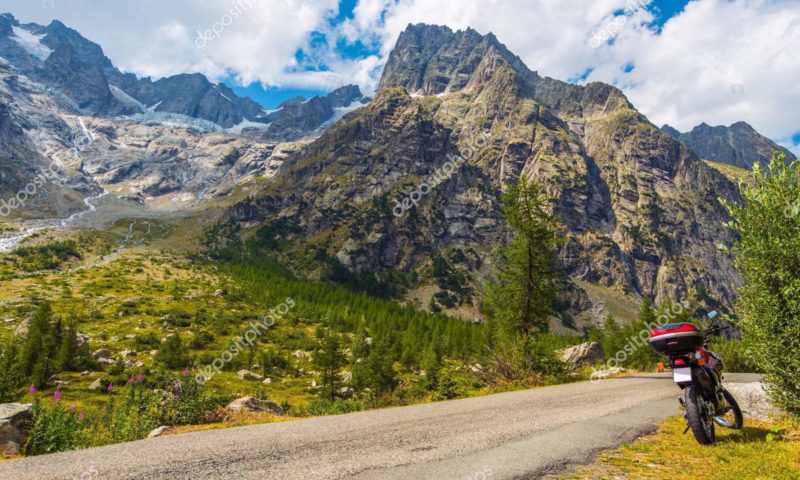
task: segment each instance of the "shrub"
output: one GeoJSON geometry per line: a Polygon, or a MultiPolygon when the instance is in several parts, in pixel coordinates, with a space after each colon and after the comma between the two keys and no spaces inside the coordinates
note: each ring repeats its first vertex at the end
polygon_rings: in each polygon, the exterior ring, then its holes
{"type": "Polygon", "coordinates": [[[786,166],[783,156],[775,153],[769,166],[765,169],[756,164],[750,177],[740,187],[744,205],[728,204],[732,219],[730,226],[740,236],[732,251],[736,254],[736,266],[743,278],[738,305],[744,335],[749,341],[751,356],[765,372],[768,390],[777,404],[793,415],[800,417],[800,307],[800,160],[786,166]]]}

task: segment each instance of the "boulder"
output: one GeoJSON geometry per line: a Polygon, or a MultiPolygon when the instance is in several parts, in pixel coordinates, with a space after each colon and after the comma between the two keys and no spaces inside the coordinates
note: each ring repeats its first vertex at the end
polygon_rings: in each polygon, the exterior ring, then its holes
{"type": "Polygon", "coordinates": [[[109,359],[110,359],[112,355],[110,350],[106,348],[102,348],[95,351],[92,356],[94,360],[109,359]]]}
{"type": "Polygon", "coordinates": [[[88,344],[89,340],[88,336],[84,334],[78,333],[76,336],[76,345],[79,349],[80,348],[88,344]]]}
{"type": "Polygon", "coordinates": [[[242,397],[230,403],[226,408],[226,410],[232,413],[250,412],[255,413],[270,413],[278,415],[283,415],[284,411],[277,403],[267,400],[262,400],[252,397],[242,397]]]}
{"type": "Polygon", "coordinates": [[[161,426],[153,430],[148,434],[147,438],[154,438],[162,435],[171,427],[167,426],[161,426]]]}
{"type": "Polygon", "coordinates": [[[91,391],[96,391],[101,390],[105,388],[105,385],[102,379],[98,378],[87,388],[91,391]]]}
{"type": "Polygon", "coordinates": [[[611,367],[609,368],[603,369],[593,372],[590,378],[592,381],[604,379],[626,372],[626,369],[618,367],[611,367]]]}
{"type": "Polygon", "coordinates": [[[752,419],[762,421],[770,421],[772,418],[781,414],[781,410],[774,406],[770,401],[761,383],[757,382],[749,383],[724,383],[725,388],[733,395],[741,409],[746,419],[752,419]]]}
{"type": "Polygon", "coordinates": [[[11,455],[19,455],[25,442],[29,427],[33,417],[33,410],[32,405],[28,404],[10,403],[8,404],[0,404],[0,454],[11,455]]]}
{"type": "Polygon", "coordinates": [[[257,381],[261,382],[266,378],[261,375],[257,374],[248,370],[241,370],[237,372],[237,377],[243,380],[253,381],[257,381]]]}
{"type": "Polygon", "coordinates": [[[336,392],[337,397],[341,398],[342,399],[350,399],[355,395],[355,391],[353,388],[349,387],[341,387],[343,388],[339,388],[336,392]]]}
{"type": "Polygon", "coordinates": [[[560,356],[562,361],[568,364],[569,368],[573,370],[580,368],[595,365],[598,361],[603,361],[605,357],[602,347],[597,342],[588,342],[575,346],[560,351],[560,356]]]}

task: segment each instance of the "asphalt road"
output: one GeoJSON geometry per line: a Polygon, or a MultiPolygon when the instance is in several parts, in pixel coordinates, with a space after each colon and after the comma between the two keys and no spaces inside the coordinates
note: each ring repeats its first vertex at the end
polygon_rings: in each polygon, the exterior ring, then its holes
{"type": "MultiPolygon", "coordinates": [[[[0,479],[140,479],[377,479],[493,480],[534,478],[563,470],[568,465],[589,462],[598,450],[616,447],[652,430],[655,423],[679,412],[677,398],[681,392],[668,375],[642,375],[593,383],[583,382],[476,398],[296,421],[176,435],[87,450],[0,462],[0,479]]],[[[758,381],[755,375],[730,374],[725,377],[728,382],[758,381]]]]}

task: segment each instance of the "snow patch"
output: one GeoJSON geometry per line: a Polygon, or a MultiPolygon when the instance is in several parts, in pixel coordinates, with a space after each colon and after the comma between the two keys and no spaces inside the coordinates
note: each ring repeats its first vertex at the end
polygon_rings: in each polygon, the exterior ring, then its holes
{"type": "Polygon", "coordinates": [[[167,112],[157,112],[149,111],[144,113],[121,117],[120,118],[127,119],[139,123],[147,125],[161,125],[171,127],[188,129],[197,131],[201,133],[221,132],[225,130],[215,123],[207,120],[190,117],[182,114],[167,112]]]}
{"type": "Polygon", "coordinates": [[[149,107],[147,107],[147,111],[148,110],[151,112],[155,112],[156,108],[162,103],[163,103],[163,100],[161,100],[149,107]]]}
{"type": "Polygon", "coordinates": [[[228,101],[232,103],[234,102],[228,97],[222,93],[218,87],[216,87],[216,92],[222,97],[228,101]]]}
{"type": "Polygon", "coordinates": [[[343,118],[347,114],[359,108],[364,106],[360,98],[352,102],[348,106],[342,107],[338,107],[334,108],[334,113],[332,117],[327,121],[322,124],[319,128],[322,129],[326,129],[334,124],[343,118]]]}
{"type": "Polygon", "coordinates": [[[119,101],[128,106],[138,107],[140,111],[144,112],[146,108],[143,104],[125,92],[121,89],[113,85],[109,84],[109,87],[113,96],[119,101]]]}
{"type": "Polygon", "coordinates": [[[52,50],[41,43],[41,39],[46,35],[35,35],[28,31],[22,28],[14,26],[13,28],[14,37],[11,38],[23,47],[27,52],[42,61],[46,60],[52,52],[52,50]]]}
{"type": "Polygon", "coordinates": [[[236,125],[225,130],[229,133],[240,134],[246,128],[252,128],[266,130],[271,124],[271,122],[269,123],[256,122],[245,119],[243,121],[236,125]]]}

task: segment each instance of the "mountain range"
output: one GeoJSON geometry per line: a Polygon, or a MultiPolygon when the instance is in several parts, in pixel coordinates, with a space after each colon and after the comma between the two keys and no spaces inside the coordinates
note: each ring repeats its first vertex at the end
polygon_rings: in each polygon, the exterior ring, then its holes
{"type": "Polygon", "coordinates": [[[1,14],[0,19],[0,56],[8,61],[22,74],[48,87],[63,97],[76,113],[91,116],[109,117],[150,114],[149,118],[159,119],[158,114],[176,114],[207,121],[222,129],[247,126],[267,129],[267,138],[283,140],[299,138],[314,131],[335,117],[336,109],[348,107],[355,102],[365,100],[357,86],[347,86],[326,97],[316,97],[307,103],[297,102],[274,111],[267,111],[251,99],[238,96],[224,84],[211,82],[202,74],[182,74],[154,80],[119,71],[104,54],[102,48],[56,20],[45,26],[33,23],[21,24],[12,14],[1,14]],[[274,128],[269,128],[271,123],[278,123],[274,128]]]}
{"type": "Polygon", "coordinates": [[[344,86],[325,96],[291,99],[272,112],[197,73],[154,80],[119,71],[97,45],[56,20],[47,26],[21,23],[8,13],[0,16],[0,193],[8,198],[47,169],[60,172],[19,211],[20,215],[58,218],[87,207],[86,199],[107,191],[150,210],[174,212],[210,204],[226,205],[218,220],[239,222],[266,245],[281,246],[274,253],[301,275],[349,283],[374,292],[469,318],[479,318],[478,302],[483,283],[492,270],[492,250],[510,238],[500,214],[500,194],[524,175],[541,181],[561,222],[564,241],[559,253],[563,288],[552,323],[571,330],[603,319],[611,310],[606,294],[677,301],[689,296],[712,307],[731,308],[740,281],[730,255],[716,247],[733,243],[734,236],[724,225],[729,216],[720,201],[740,202],[737,186],[704,160],[746,167],[765,159],[776,145],[741,122],[725,128],[702,125],[684,135],[667,126],[657,128],[615,87],[597,82],[577,86],[533,72],[492,34],[427,25],[408,25],[390,54],[374,99],[365,97],[357,86],[344,86]]]}

